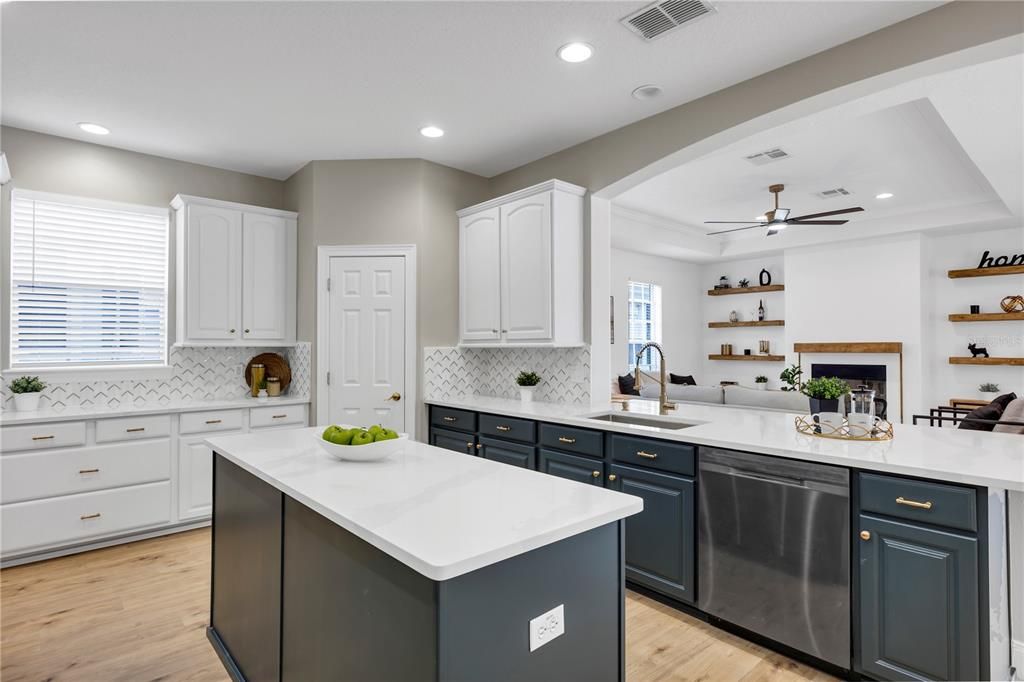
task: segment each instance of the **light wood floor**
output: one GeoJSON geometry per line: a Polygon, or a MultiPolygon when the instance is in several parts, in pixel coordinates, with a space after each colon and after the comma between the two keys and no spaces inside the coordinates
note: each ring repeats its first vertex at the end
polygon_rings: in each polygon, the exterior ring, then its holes
{"type": "MultiPolygon", "coordinates": [[[[199,680],[224,681],[228,679],[204,635],[209,605],[209,530],[202,529],[0,571],[0,678],[3,682],[53,680],[124,681],[169,680],[199,680]]],[[[632,682],[653,680],[764,681],[829,680],[833,678],[721,631],[643,596],[630,593],[627,602],[627,678],[632,682]]]]}

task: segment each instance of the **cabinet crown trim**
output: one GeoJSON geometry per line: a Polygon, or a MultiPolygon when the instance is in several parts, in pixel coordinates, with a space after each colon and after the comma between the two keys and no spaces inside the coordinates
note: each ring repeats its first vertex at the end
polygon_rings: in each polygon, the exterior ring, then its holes
{"type": "Polygon", "coordinates": [[[274,216],[295,220],[300,215],[296,212],[240,203],[182,194],[178,194],[172,200],[170,206],[176,210],[181,210],[187,205],[204,205],[227,209],[274,216]]]}
{"type": "Polygon", "coordinates": [[[554,190],[565,192],[577,196],[583,196],[588,192],[586,188],[556,179],[552,179],[547,181],[461,209],[456,212],[458,217],[463,217],[513,201],[544,192],[554,190]]]}

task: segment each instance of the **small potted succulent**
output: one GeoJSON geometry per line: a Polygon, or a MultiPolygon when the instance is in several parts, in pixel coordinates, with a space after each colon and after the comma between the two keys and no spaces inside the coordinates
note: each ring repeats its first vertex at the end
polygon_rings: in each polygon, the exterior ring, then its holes
{"type": "Polygon", "coordinates": [[[768,377],[764,375],[758,375],[755,379],[755,383],[757,388],[761,390],[766,390],[768,382],[768,377]]]}
{"type": "Polygon", "coordinates": [[[998,384],[988,382],[980,384],[978,390],[981,398],[990,402],[996,397],[999,391],[999,387],[998,384]]]}
{"type": "Polygon", "coordinates": [[[14,396],[15,408],[19,411],[34,411],[38,409],[41,393],[46,386],[46,384],[40,380],[38,376],[23,376],[15,379],[10,382],[9,387],[14,396]]]}
{"type": "Polygon", "coordinates": [[[829,425],[834,429],[842,428],[843,416],[839,409],[840,400],[851,390],[849,385],[841,379],[836,377],[817,377],[811,379],[803,384],[801,392],[808,396],[810,412],[816,423],[820,421],[829,425]]]}
{"type": "Polygon", "coordinates": [[[519,387],[521,402],[531,402],[533,398],[533,393],[536,386],[540,383],[541,379],[535,372],[529,371],[521,371],[517,377],[516,382],[519,387]]]}

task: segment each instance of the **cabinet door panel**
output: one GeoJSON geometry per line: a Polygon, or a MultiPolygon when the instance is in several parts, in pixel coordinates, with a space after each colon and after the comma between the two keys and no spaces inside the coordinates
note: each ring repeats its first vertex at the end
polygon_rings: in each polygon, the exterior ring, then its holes
{"type": "Polygon", "coordinates": [[[185,520],[210,516],[212,509],[212,480],[213,454],[211,449],[203,443],[203,438],[181,438],[179,442],[178,457],[178,519],[185,520]]]}
{"type": "Polygon", "coordinates": [[[690,602],[695,601],[695,488],[693,480],[619,465],[610,465],[609,487],[642,498],[644,502],[643,512],[626,518],[625,553],[626,575],[628,579],[680,600],[690,602]]]}
{"type": "Polygon", "coordinates": [[[552,256],[551,193],[547,192],[501,206],[501,290],[502,294],[501,309],[502,327],[505,341],[549,341],[553,335],[552,308],[552,256]]]}
{"type": "Polygon", "coordinates": [[[295,225],[283,217],[249,213],[243,215],[242,248],[242,339],[290,342],[294,337],[294,321],[291,314],[295,307],[295,225]]]}
{"type": "Polygon", "coordinates": [[[495,438],[479,437],[481,457],[528,469],[536,469],[536,448],[530,446],[507,442],[495,438]]]}
{"type": "Polygon", "coordinates": [[[476,436],[469,434],[462,433],[434,427],[430,429],[430,445],[436,446],[465,454],[469,454],[476,455],[476,436]]]}
{"type": "Polygon", "coordinates": [[[602,486],[604,481],[604,465],[602,461],[581,456],[541,449],[538,461],[538,469],[545,473],[593,485],[602,486]]]}
{"type": "Polygon", "coordinates": [[[460,336],[462,341],[496,341],[500,339],[501,308],[500,249],[499,210],[495,208],[460,218],[460,336]]]}
{"type": "Polygon", "coordinates": [[[240,280],[242,213],[238,211],[200,205],[193,205],[188,208],[187,229],[186,279],[185,286],[187,300],[186,329],[187,340],[233,340],[241,337],[240,300],[240,280]]]}
{"type": "Polygon", "coordinates": [[[943,680],[980,679],[980,657],[978,548],[976,538],[861,514],[860,530],[871,534],[868,540],[858,539],[859,573],[860,649],[856,664],[859,670],[880,680],[943,680]]]}

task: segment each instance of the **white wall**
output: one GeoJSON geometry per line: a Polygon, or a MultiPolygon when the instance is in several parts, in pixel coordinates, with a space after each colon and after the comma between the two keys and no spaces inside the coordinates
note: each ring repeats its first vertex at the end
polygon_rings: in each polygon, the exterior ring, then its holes
{"type": "Polygon", "coordinates": [[[667,370],[677,374],[693,374],[698,383],[702,383],[703,364],[701,360],[703,315],[701,304],[702,285],[700,277],[700,266],[676,260],[617,249],[611,249],[611,293],[615,298],[615,343],[611,345],[611,369],[613,374],[623,374],[633,366],[628,357],[627,344],[628,321],[627,314],[627,282],[632,281],[649,282],[662,286],[662,344],[667,360],[667,370]]]}

